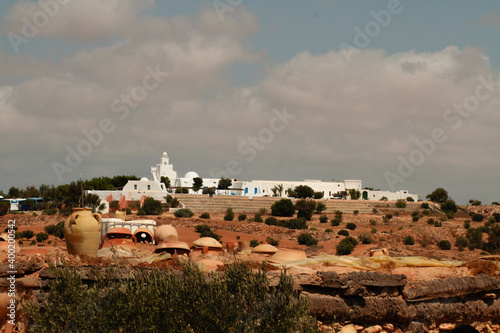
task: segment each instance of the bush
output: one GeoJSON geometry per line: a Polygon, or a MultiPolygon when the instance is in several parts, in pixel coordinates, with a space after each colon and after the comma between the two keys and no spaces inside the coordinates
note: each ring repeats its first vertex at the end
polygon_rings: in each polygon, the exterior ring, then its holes
{"type": "Polygon", "coordinates": [[[245,214],[239,214],[238,217],[238,221],[245,221],[247,219],[247,215],[245,214]]]}
{"type": "Polygon", "coordinates": [[[393,218],[393,215],[389,213],[388,212],[385,216],[386,219],[389,220],[393,218]]]}
{"type": "Polygon", "coordinates": [[[378,213],[378,210],[376,208],[372,208],[372,213],[374,214],[378,213]]]}
{"type": "Polygon", "coordinates": [[[346,255],[351,254],[358,242],[352,237],[345,237],[336,247],[336,254],[339,255],[346,255]]]}
{"type": "Polygon", "coordinates": [[[200,224],[195,227],[195,232],[201,233],[200,234],[200,238],[203,237],[211,237],[217,240],[218,242],[222,238],[221,236],[213,232],[209,226],[204,224],[200,224]]]}
{"type": "Polygon", "coordinates": [[[470,220],[465,220],[464,223],[464,227],[465,229],[469,229],[471,225],[470,224],[470,220]]]}
{"type": "MultiPolygon", "coordinates": [[[[155,199],[151,197],[147,197],[144,201],[143,207],[142,207],[146,215],[160,215],[162,212],[162,206],[160,201],[155,199]]],[[[190,218],[192,216],[192,212],[191,214],[190,218]]]]}
{"type": "Polygon", "coordinates": [[[421,208],[425,209],[429,209],[429,204],[427,202],[423,202],[421,205],[421,208]]]}
{"type": "Polygon", "coordinates": [[[454,214],[455,213],[448,211],[445,213],[445,217],[448,219],[454,219],[454,214]]]}
{"type": "Polygon", "coordinates": [[[484,216],[482,214],[474,213],[472,215],[472,221],[478,222],[482,222],[484,218],[484,216]]]}
{"type": "Polygon", "coordinates": [[[445,213],[448,212],[456,213],[457,211],[457,207],[454,201],[452,200],[448,200],[441,204],[441,208],[445,213]]]}
{"type": "Polygon", "coordinates": [[[19,238],[26,238],[27,240],[33,237],[34,236],[34,232],[31,230],[25,230],[19,233],[19,238]]]}
{"type": "Polygon", "coordinates": [[[52,235],[61,239],[64,239],[64,230],[63,232],[64,226],[64,221],[60,221],[57,225],[55,224],[49,225],[44,227],[44,230],[47,234],[52,235]]]}
{"type": "Polygon", "coordinates": [[[347,230],[343,229],[341,230],[339,230],[337,234],[343,236],[349,236],[349,232],[347,230]]]}
{"type": "Polygon", "coordinates": [[[458,236],[456,239],[455,244],[456,247],[461,251],[468,246],[468,242],[467,238],[466,238],[462,236],[458,236]]]}
{"type": "Polygon", "coordinates": [[[211,217],[209,213],[207,212],[205,212],[201,214],[200,217],[200,218],[205,219],[210,219],[211,217]]]}
{"type": "Polygon", "coordinates": [[[57,208],[53,207],[49,207],[51,208],[47,208],[42,211],[42,214],[45,215],[53,215],[57,214],[57,208]]]}
{"type": "Polygon", "coordinates": [[[405,208],[407,205],[405,200],[401,199],[400,199],[396,201],[395,206],[398,208],[405,208]]]}
{"type": "Polygon", "coordinates": [[[301,217],[309,221],[312,217],[314,211],[316,207],[316,201],[312,200],[301,199],[296,202],[295,207],[297,210],[297,217],[299,218],[301,217]]]}
{"type": "Polygon", "coordinates": [[[413,245],[415,244],[415,240],[414,239],[412,236],[406,236],[403,240],[403,244],[408,245],[413,245]]]}
{"type": "Polygon", "coordinates": [[[414,202],[414,201],[413,197],[407,197],[406,200],[408,202],[414,202]]]}
{"type": "Polygon", "coordinates": [[[324,192],[321,192],[317,191],[319,192],[314,192],[313,197],[314,199],[318,200],[323,198],[324,196],[324,192]]]}
{"type": "Polygon", "coordinates": [[[418,222],[419,220],[419,216],[413,216],[412,219],[413,222],[418,222]]]}
{"type": "Polygon", "coordinates": [[[270,237],[267,237],[266,240],[267,243],[273,246],[277,246],[279,245],[279,241],[276,240],[270,237]]]}
{"type": "Polygon", "coordinates": [[[373,243],[373,239],[371,238],[370,234],[361,234],[358,236],[358,240],[363,244],[371,244],[373,243]]]}
{"type": "Polygon", "coordinates": [[[357,226],[355,223],[347,223],[346,226],[347,229],[351,230],[355,230],[357,226]]]}
{"type": "Polygon", "coordinates": [[[260,244],[258,240],[254,239],[250,241],[250,245],[251,247],[255,247],[259,245],[260,244]]]}
{"type": "Polygon", "coordinates": [[[430,218],[427,220],[427,224],[432,225],[434,225],[435,221],[433,218],[430,218]]]}
{"type": "Polygon", "coordinates": [[[440,221],[435,221],[434,223],[434,227],[441,227],[442,226],[442,222],[440,221]]]}
{"type": "Polygon", "coordinates": [[[190,209],[184,208],[182,209],[177,210],[174,212],[174,216],[180,218],[189,218],[193,216],[194,215],[192,211],[190,209]]]}
{"type": "Polygon", "coordinates": [[[68,206],[64,206],[66,207],[59,209],[59,214],[66,216],[72,215],[73,211],[72,207],[68,206]]]}
{"type": "Polygon", "coordinates": [[[353,214],[356,215],[358,215],[359,211],[360,210],[353,210],[353,214]]]}
{"type": "Polygon", "coordinates": [[[311,234],[307,233],[303,233],[298,236],[298,240],[299,244],[309,246],[313,246],[318,244],[318,242],[311,234]]]}
{"type": "Polygon", "coordinates": [[[333,233],[333,230],[328,228],[328,229],[325,230],[325,233],[333,233]]]}
{"type": "Polygon", "coordinates": [[[11,203],[2,201],[1,203],[0,201],[0,216],[3,216],[7,214],[10,208],[10,204],[11,203]]]}
{"type": "Polygon", "coordinates": [[[322,202],[318,202],[316,208],[316,212],[319,213],[320,213],[326,210],[327,209],[326,205],[322,202]]]}
{"type": "Polygon", "coordinates": [[[292,201],[289,199],[281,199],[281,200],[274,202],[271,207],[271,214],[274,216],[290,217],[294,215],[296,210],[294,205],[292,201]]]}
{"type": "Polygon", "coordinates": [[[468,241],[468,247],[470,250],[477,249],[482,249],[484,245],[483,238],[483,233],[479,229],[471,227],[467,229],[466,237],[468,241]]]}
{"type": "Polygon", "coordinates": [[[301,199],[312,198],[314,195],[314,190],[310,187],[306,185],[299,185],[294,188],[294,191],[297,198],[301,199]]]}
{"type": "Polygon", "coordinates": [[[370,225],[374,225],[373,226],[377,225],[377,221],[372,219],[369,220],[370,225]]]}
{"type": "Polygon", "coordinates": [[[257,222],[263,222],[262,215],[261,213],[255,213],[254,217],[254,221],[257,222]]]}
{"type": "Polygon", "coordinates": [[[226,211],[226,215],[224,216],[224,220],[229,221],[233,221],[234,219],[234,214],[233,209],[229,207],[226,211]]]}
{"type": "Polygon", "coordinates": [[[319,219],[320,223],[327,223],[328,221],[328,217],[325,215],[321,215],[319,219]]]}
{"type": "Polygon", "coordinates": [[[44,232],[41,232],[36,234],[36,241],[40,243],[48,239],[49,238],[49,234],[44,232]]]}
{"type": "Polygon", "coordinates": [[[280,275],[277,286],[271,288],[264,270],[255,271],[239,261],[229,265],[223,276],[214,275],[207,280],[201,271],[189,262],[182,267],[182,274],[167,270],[142,270],[131,273],[130,278],[121,279],[117,278],[118,274],[112,271],[98,275],[96,283],[86,285],[76,269],[66,266],[49,268],[55,278],[49,283],[48,290],[41,290],[40,300],[41,307],[36,300],[27,302],[26,312],[33,330],[39,332],[188,332],[319,332],[318,324],[310,315],[307,300],[299,295],[294,289],[293,278],[285,272],[280,275]],[[112,277],[106,280],[106,275],[112,277]]]}
{"type": "Polygon", "coordinates": [[[333,226],[339,226],[341,224],[342,218],[336,217],[332,219],[330,223],[332,227],[333,226]]]}
{"type": "Polygon", "coordinates": [[[276,225],[278,224],[278,220],[274,217],[268,217],[267,219],[266,217],[265,224],[270,225],[276,225]]]}
{"type": "Polygon", "coordinates": [[[438,241],[437,246],[442,250],[450,250],[451,248],[451,243],[447,240],[443,240],[439,242],[438,241]]]}

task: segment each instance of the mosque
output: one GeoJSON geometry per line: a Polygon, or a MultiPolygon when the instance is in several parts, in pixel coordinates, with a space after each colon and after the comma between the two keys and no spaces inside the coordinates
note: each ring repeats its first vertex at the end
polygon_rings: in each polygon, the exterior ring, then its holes
{"type": "Polygon", "coordinates": [[[203,189],[214,188],[216,195],[225,195],[253,197],[261,197],[270,196],[287,197],[287,191],[301,185],[306,185],[310,187],[316,192],[323,192],[323,199],[342,199],[340,192],[348,192],[352,189],[360,191],[360,200],[388,200],[392,201],[400,199],[418,201],[418,194],[410,194],[407,190],[389,191],[362,189],[362,180],[346,180],[342,182],[314,180],[294,181],[268,180],[254,180],[248,181],[232,179],[232,185],[226,190],[216,190],[220,179],[212,178],[202,178],[202,189],[198,191],[192,190],[194,179],[200,176],[194,171],[187,172],[183,177],[179,177],[171,164],[167,153],[163,152],[160,163],[155,166],[151,167],[151,179],[144,177],[139,180],[129,181],[121,191],[87,191],[99,196],[104,204],[116,200],[121,202],[130,201],[142,201],[147,197],[152,197],[158,200],[164,201],[166,196],[171,195],[175,196],[176,190],[180,188],[192,195],[205,195],[203,189]],[[161,177],[168,177],[171,183],[170,187],[166,188],[165,184],[161,182],[161,177]],[[283,191],[276,191],[277,187],[283,191]]]}

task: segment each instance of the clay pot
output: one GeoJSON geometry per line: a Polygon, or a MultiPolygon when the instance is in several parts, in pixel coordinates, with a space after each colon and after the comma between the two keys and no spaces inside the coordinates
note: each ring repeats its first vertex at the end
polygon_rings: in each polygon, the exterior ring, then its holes
{"type": "Polygon", "coordinates": [[[189,257],[190,251],[190,249],[187,243],[179,241],[163,241],[165,242],[161,242],[155,250],[154,253],[158,253],[165,252],[169,253],[173,255],[177,253],[178,255],[187,254],[189,257]]]}
{"type": "Polygon", "coordinates": [[[269,244],[261,244],[252,249],[251,253],[268,254],[273,254],[277,252],[278,250],[279,249],[269,244]]]}
{"type": "Polygon", "coordinates": [[[102,241],[100,248],[114,247],[119,246],[126,247],[132,249],[136,248],[136,244],[137,242],[135,236],[132,235],[131,231],[127,228],[121,228],[113,228],[109,229],[105,236],[103,236],[102,241]]]}
{"type": "Polygon", "coordinates": [[[142,228],[138,228],[134,233],[134,235],[139,243],[143,242],[148,243],[152,243],[153,241],[153,232],[149,229],[145,227],[140,227],[142,228]]]}
{"type": "Polygon", "coordinates": [[[126,212],[117,210],[116,212],[115,210],[114,217],[117,218],[118,218],[124,221],[125,221],[126,217],[126,212]]]}
{"type": "Polygon", "coordinates": [[[238,247],[239,251],[251,251],[252,249],[252,247],[250,245],[250,241],[248,240],[244,241],[238,241],[238,247]]]}
{"type": "Polygon", "coordinates": [[[74,255],[79,255],[84,254],[96,258],[101,239],[101,224],[102,218],[100,214],[91,212],[91,210],[83,208],[74,208],[72,213],[65,222],[64,227],[64,235],[68,253],[74,255]]]}
{"type": "Polygon", "coordinates": [[[178,239],[178,233],[176,229],[171,225],[163,225],[158,227],[154,228],[154,237],[156,244],[158,244],[163,241],[177,241],[178,239]]]}
{"type": "Polygon", "coordinates": [[[306,253],[305,252],[300,250],[284,249],[280,249],[268,260],[272,262],[284,263],[282,262],[294,261],[298,260],[307,259],[306,253]]]}
{"type": "Polygon", "coordinates": [[[237,247],[237,243],[235,242],[226,242],[226,245],[227,253],[231,254],[235,253],[237,247]]]}

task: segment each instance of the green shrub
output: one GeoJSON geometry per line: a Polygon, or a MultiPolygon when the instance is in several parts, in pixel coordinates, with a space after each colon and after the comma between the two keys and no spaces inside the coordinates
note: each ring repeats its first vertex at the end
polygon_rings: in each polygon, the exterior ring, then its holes
{"type": "Polygon", "coordinates": [[[226,213],[224,217],[224,220],[229,221],[233,221],[234,219],[234,213],[232,208],[230,207],[228,207],[226,211],[226,213]]]}
{"type": "Polygon", "coordinates": [[[318,202],[316,208],[316,212],[319,213],[320,213],[327,209],[326,205],[324,203],[320,202],[318,202]]]}
{"type": "Polygon", "coordinates": [[[470,224],[470,220],[464,220],[464,227],[465,229],[469,229],[471,225],[470,224]]]}
{"type": "Polygon", "coordinates": [[[258,240],[254,239],[250,241],[250,245],[251,247],[255,247],[259,245],[260,244],[258,240]]]}
{"type": "Polygon", "coordinates": [[[454,201],[452,200],[448,200],[441,204],[441,208],[445,213],[448,212],[456,213],[457,211],[457,207],[454,201]]]}
{"type": "Polygon", "coordinates": [[[454,213],[452,212],[446,212],[445,215],[447,219],[454,219],[454,213]]]}
{"type": "Polygon", "coordinates": [[[412,219],[413,222],[418,222],[419,220],[419,216],[413,216],[412,219]]]}
{"type": "Polygon", "coordinates": [[[71,206],[66,206],[63,208],[59,209],[59,214],[66,216],[68,216],[72,214],[73,212],[73,210],[71,206]]]}
{"type": "Polygon", "coordinates": [[[34,241],[33,239],[30,243],[30,245],[35,245],[36,243],[35,239],[34,241]]]}
{"type": "Polygon", "coordinates": [[[343,229],[341,230],[339,230],[337,234],[343,236],[349,236],[349,232],[347,230],[343,229]]]}
{"type": "Polygon", "coordinates": [[[36,300],[27,302],[26,311],[32,332],[169,332],[319,332],[317,321],[310,316],[310,311],[306,298],[300,297],[294,289],[293,278],[285,272],[281,274],[277,285],[271,289],[264,270],[255,271],[240,262],[228,265],[227,271],[221,276],[214,274],[208,278],[189,261],[182,268],[182,274],[167,270],[134,270],[128,278],[116,278],[118,274],[111,270],[98,275],[96,283],[86,285],[82,279],[81,274],[74,268],[66,266],[50,268],[54,278],[49,284],[48,288],[40,291],[41,307],[36,300]]]}
{"type": "Polygon", "coordinates": [[[467,238],[462,236],[458,236],[456,239],[455,244],[456,247],[461,251],[468,246],[468,242],[467,238]]]}
{"type": "Polygon", "coordinates": [[[1,201],[0,204],[0,216],[4,216],[5,215],[9,212],[10,208],[10,204],[9,202],[1,201]]]}
{"type": "Polygon", "coordinates": [[[406,236],[403,240],[403,244],[408,245],[413,245],[415,244],[415,240],[414,239],[412,236],[406,236]]]}
{"type": "Polygon", "coordinates": [[[239,214],[238,217],[238,221],[245,221],[247,219],[247,215],[245,214],[239,214]]]}
{"type": "Polygon", "coordinates": [[[482,249],[484,245],[483,238],[483,233],[477,228],[473,228],[471,227],[467,229],[466,237],[468,241],[468,247],[470,250],[477,249],[482,249]]]}
{"type": "Polygon", "coordinates": [[[340,217],[336,217],[332,219],[330,223],[332,227],[333,226],[339,226],[341,223],[342,219],[341,217],[339,218],[340,217]]]}
{"type": "Polygon", "coordinates": [[[358,236],[358,240],[363,244],[371,244],[373,243],[373,239],[371,238],[370,234],[361,234],[358,236]]]}
{"type": "MultiPolygon", "coordinates": [[[[160,201],[155,199],[151,197],[147,197],[144,201],[143,207],[142,207],[146,215],[160,215],[162,212],[162,206],[160,201]]],[[[193,215],[191,214],[190,218],[193,215]]]]}
{"type": "Polygon", "coordinates": [[[303,233],[298,236],[298,240],[299,244],[308,246],[312,246],[317,245],[318,242],[311,234],[307,233],[303,233]]]}
{"type": "Polygon", "coordinates": [[[325,215],[321,215],[319,219],[320,223],[327,223],[328,221],[328,217],[325,215]]]}
{"type": "Polygon", "coordinates": [[[263,222],[262,215],[261,213],[255,213],[254,217],[254,221],[257,222],[263,222]]]}
{"type": "Polygon", "coordinates": [[[205,224],[201,224],[196,226],[195,227],[195,232],[201,233],[200,234],[200,238],[203,237],[211,237],[217,240],[218,242],[223,237],[213,232],[209,226],[205,224]]]}
{"type": "Polygon", "coordinates": [[[270,225],[276,225],[278,224],[278,220],[274,217],[268,217],[267,219],[266,217],[265,224],[270,225]]]}
{"type": "Polygon", "coordinates": [[[477,213],[473,213],[472,216],[472,221],[478,222],[482,222],[484,218],[485,217],[481,214],[477,213]]]}
{"type": "Polygon", "coordinates": [[[50,225],[44,227],[44,231],[50,235],[52,235],[61,239],[64,239],[64,221],[60,221],[58,224],[54,224],[50,225]]]}
{"type": "Polygon", "coordinates": [[[370,232],[371,233],[373,234],[377,233],[377,229],[376,228],[372,228],[370,232]]]}
{"type": "Polygon", "coordinates": [[[393,218],[393,215],[389,213],[388,212],[385,216],[386,219],[389,220],[393,218]]]}
{"type": "Polygon", "coordinates": [[[301,217],[309,221],[312,217],[314,211],[316,207],[316,201],[312,200],[303,199],[296,201],[295,207],[297,210],[297,217],[299,218],[301,217]]]}
{"type": "Polygon", "coordinates": [[[20,238],[26,238],[27,240],[33,237],[34,236],[34,232],[31,230],[25,230],[19,233],[19,235],[20,238]]]}
{"type": "Polygon", "coordinates": [[[360,210],[353,210],[353,214],[356,215],[358,215],[359,211],[360,210]]]}
{"type": "Polygon", "coordinates": [[[451,243],[447,240],[443,240],[439,242],[438,241],[437,246],[442,250],[450,250],[451,248],[451,243]]]}
{"type": "Polygon", "coordinates": [[[345,237],[336,247],[336,254],[339,255],[346,255],[351,254],[357,244],[357,241],[352,237],[345,237]]]}
{"type": "Polygon", "coordinates": [[[267,243],[273,246],[277,246],[279,245],[279,241],[276,240],[270,237],[267,237],[266,240],[267,243]]]}
{"type": "Polygon", "coordinates": [[[48,239],[49,238],[49,234],[44,232],[41,232],[36,234],[36,241],[40,243],[48,239]]]}
{"type": "Polygon", "coordinates": [[[372,219],[369,220],[370,225],[374,225],[373,226],[377,225],[377,221],[372,219]]]}
{"type": "Polygon", "coordinates": [[[42,211],[42,215],[54,215],[58,213],[57,208],[53,207],[49,207],[51,208],[47,208],[42,211]]]}
{"type": "Polygon", "coordinates": [[[429,209],[429,204],[427,202],[423,202],[421,205],[421,208],[425,209],[429,209]]]}
{"type": "Polygon", "coordinates": [[[427,220],[427,224],[432,225],[434,225],[435,221],[433,218],[430,218],[427,220]]]}
{"type": "Polygon", "coordinates": [[[427,216],[430,215],[431,211],[427,209],[426,209],[422,211],[422,214],[427,216]]]}
{"type": "Polygon", "coordinates": [[[434,223],[434,227],[441,227],[442,226],[442,222],[440,221],[435,221],[434,223]]]}
{"type": "Polygon", "coordinates": [[[398,199],[395,204],[396,207],[399,208],[405,208],[407,206],[406,201],[402,199],[398,199]]]}
{"type": "Polygon", "coordinates": [[[374,214],[378,213],[378,210],[376,208],[372,208],[372,213],[374,214]]]}
{"type": "Polygon", "coordinates": [[[193,216],[194,215],[192,211],[191,210],[186,208],[182,208],[182,209],[177,210],[174,212],[174,216],[178,218],[189,218],[193,216]]]}
{"type": "Polygon", "coordinates": [[[347,223],[346,226],[347,229],[351,230],[355,230],[357,226],[355,223],[347,223]]]}
{"type": "Polygon", "coordinates": [[[324,231],[327,233],[333,233],[333,230],[328,228],[324,231]]]}
{"type": "Polygon", "coordinates": [[[318,200],[323,198],[324,197],[324,193],[322,190],[321,192],[317,191],[319,192],[314,192],[313,197],[314,199],[318,200]]]}
{"type": "Polygon", "coordinates": [[[205,219],[210,219],[211,217],[209,213],[207,212],[205,212],[201,214],[200,217],[200,218],[205,219]]]}

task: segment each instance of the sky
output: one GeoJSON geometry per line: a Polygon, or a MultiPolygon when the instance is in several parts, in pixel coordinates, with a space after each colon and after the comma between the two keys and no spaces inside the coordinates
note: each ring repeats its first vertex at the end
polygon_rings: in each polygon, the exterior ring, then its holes
{"type": "Polygon", "coordinates": [[[60,185],[79,179],[127,174],[151,178],[150,167],[159,163],[164,150],[180,176],[193,169],[202,177],[248,180],[361,179],[364,187],[386,190],[405,189],[422,197],[441,186],[461,205],[473,198],[488,203],[500,200],[500,76],[500,3],[495,0],[474,1],[392,0],[358,1],[242,0],[189,1],[131,0],[3,0],[0,4],[0,190],[44,184],[60,185]]]}

